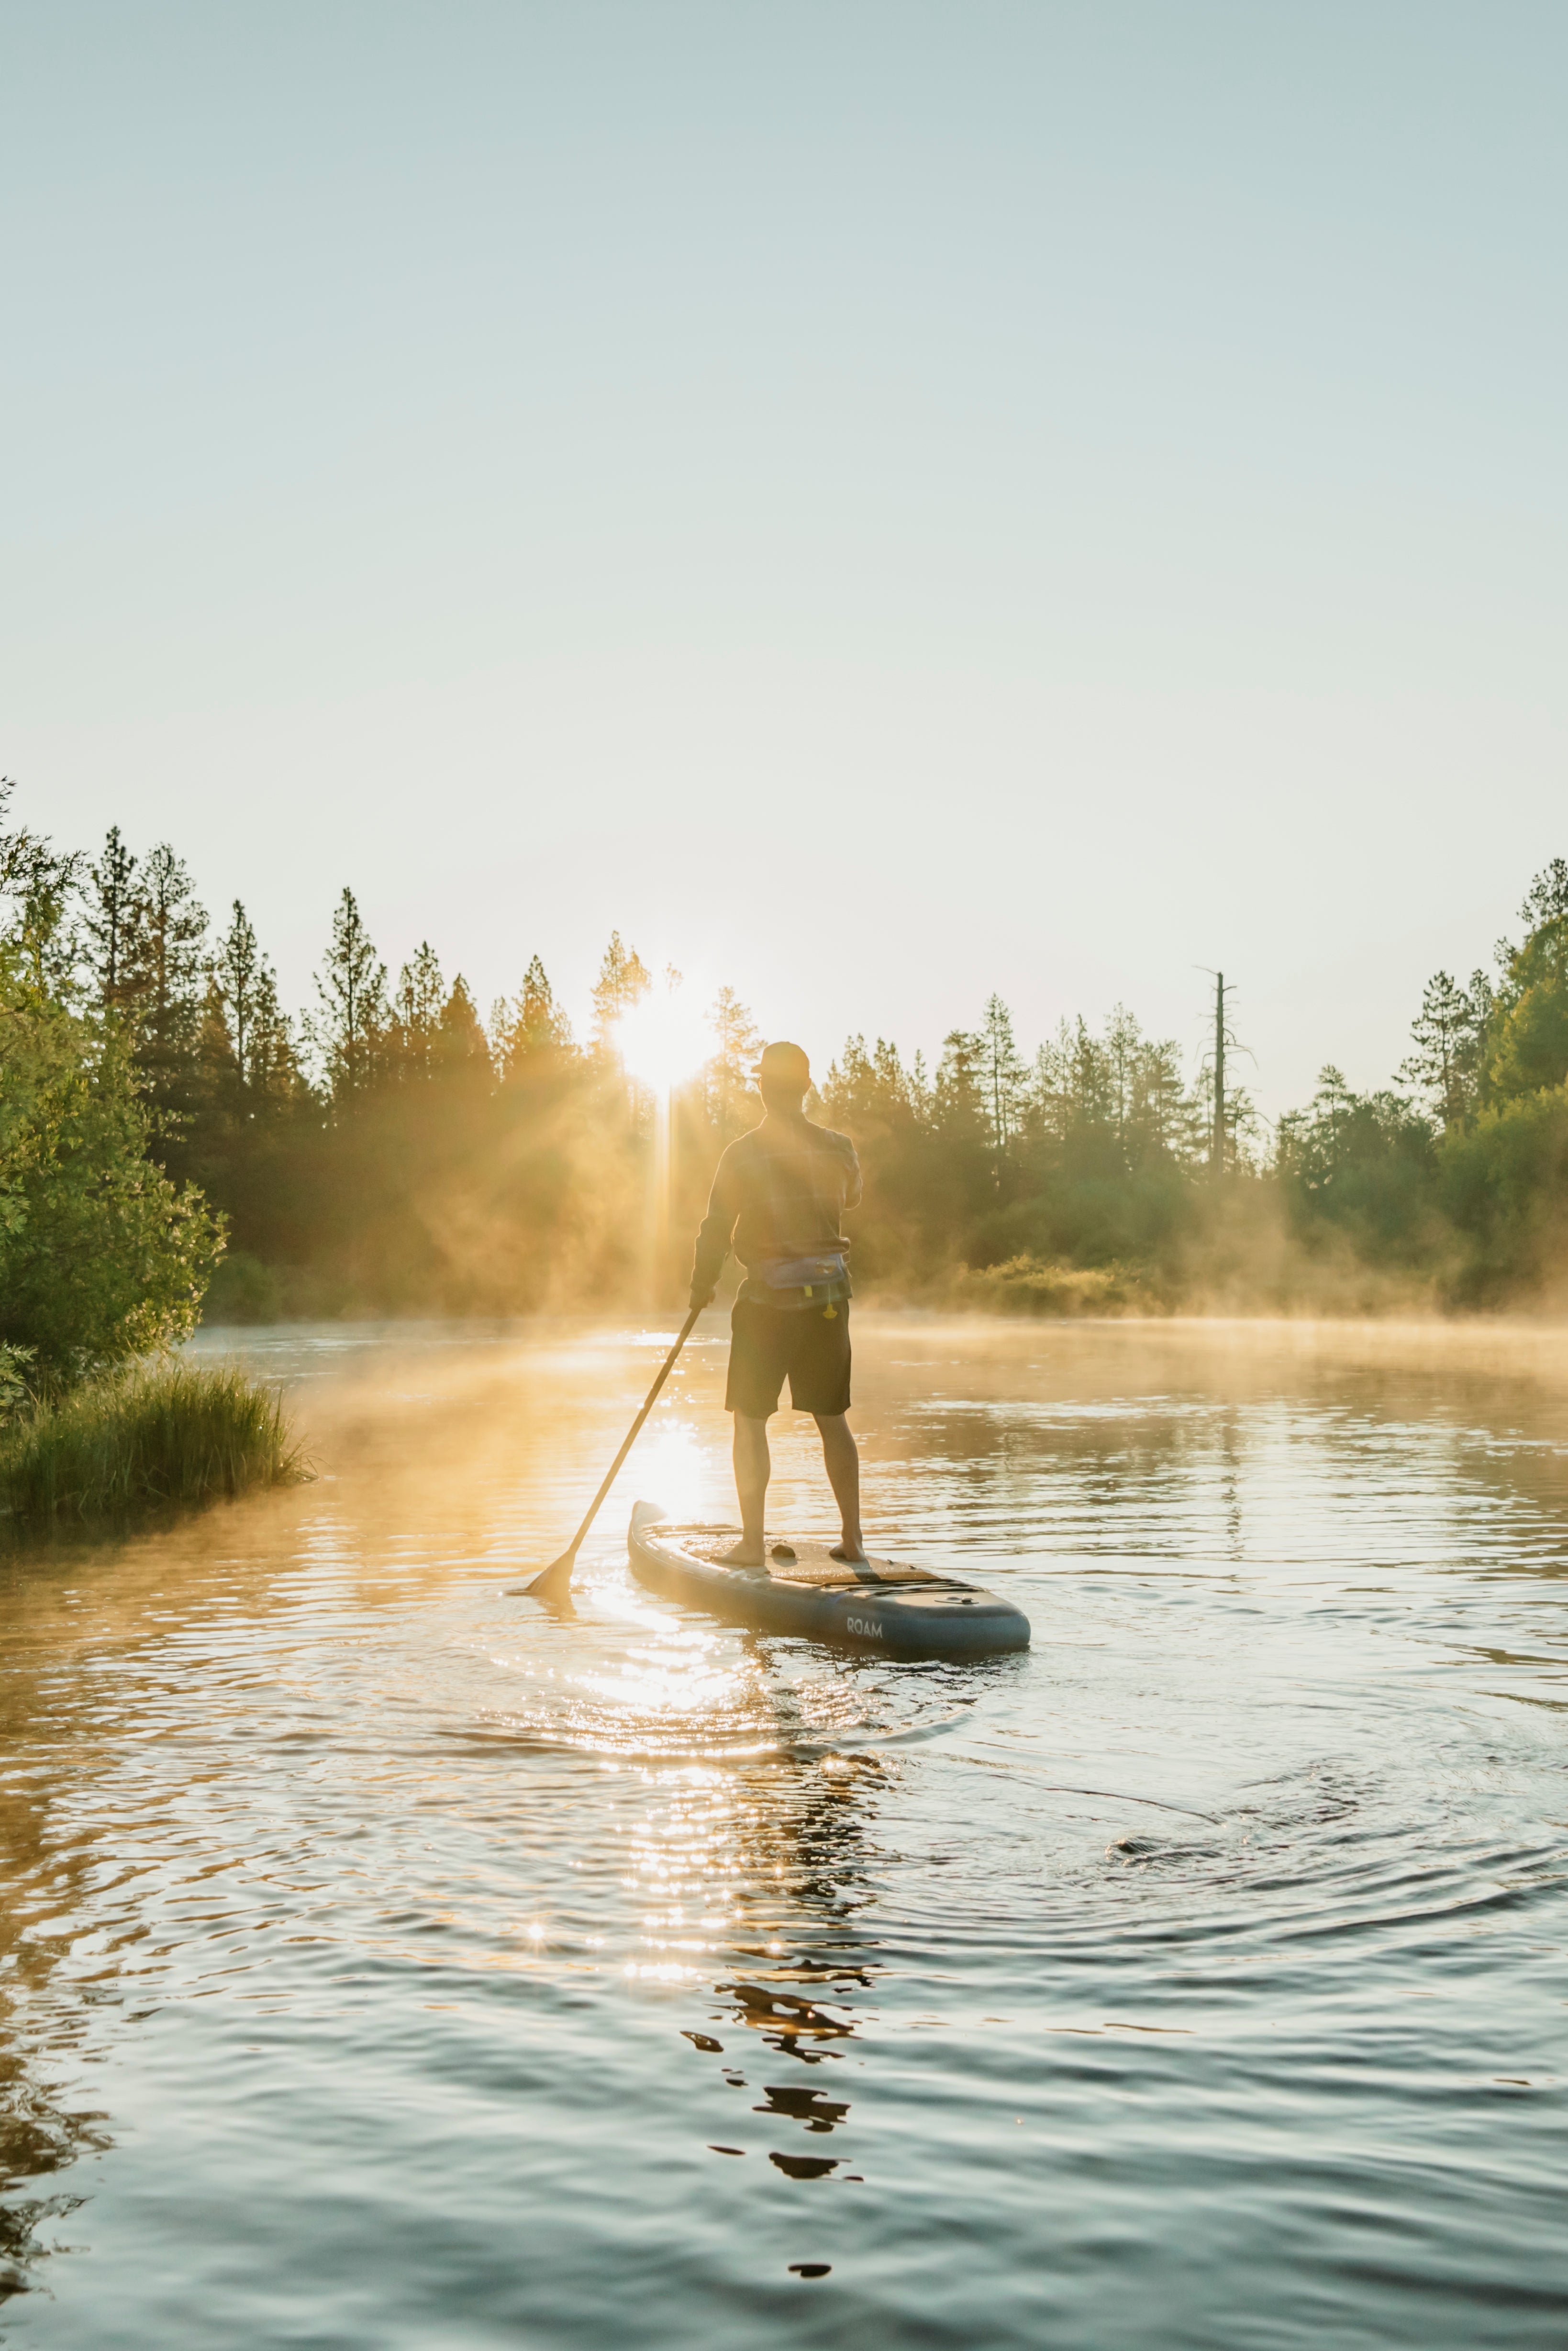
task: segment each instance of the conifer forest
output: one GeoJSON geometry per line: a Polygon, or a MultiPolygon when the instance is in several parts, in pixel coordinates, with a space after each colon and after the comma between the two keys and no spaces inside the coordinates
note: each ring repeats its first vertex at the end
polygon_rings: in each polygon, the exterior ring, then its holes
{"type": "MultiPolygon", "coordinates": [[[[89,1146],[81,1105],[115,1097],[115,1166],[140,1165],[126,1201],[163,1201],[166,1289],[207,1291],[209,1319],[524,1312],[668,1304],[680,1291],[716,1155],[760,1113],[748,1077],[759,1040],[751,1013],[727,987],[705,1009],[711,1050],[670,1107],[669,1210],[655,1229],[649,1203],[658,1105],[621,1064],[617,1033],[628,1010],[680,977],[650,970],[618,932],[604,946],[587,1034],[576,1035],[536,956],[511,995],[484,1008],[429,944],[390,973],[348,887],[331,912],[310,1003],[286,1007],[265,946],[241,902],[214,916],[174,847],[131,843],[117,827],[95,852],[68,852],[16,828],[4,834],[5,1064],[1,1170],[13,1321],[27,1290],[22,1200],[41,1181],[34,1101],[40,1054],[71,1064],[78,1105],[49,1144],[57,1172],[89,1146]]],[[[1196,1063],[1120,1007],[1098,1027],[1073,1018],[1031,1046],[981,976],[933,1066],[887,1040],[851,1035],[819,1080],[813,1114],[855,1137],[867,1176],[853,1260],[862,1298],[1054,1311],[1279,1311],[1514,1307],[1551,1292],[1568,1255],[1568,862],[1556,859],[1528,887],[1516,938],[1463,980],[1439,971],[1418,996],[1408,1057],[1385,1089],[1360,1095],[1329,1065],[1311,1102],[1269,1126],[1238,1086],[1222,1010],[1209,1056],[1196,1063]]]]}

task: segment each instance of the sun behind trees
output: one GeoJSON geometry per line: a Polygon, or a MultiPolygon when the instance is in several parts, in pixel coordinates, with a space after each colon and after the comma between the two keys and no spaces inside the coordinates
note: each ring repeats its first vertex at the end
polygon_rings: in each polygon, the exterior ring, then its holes
{"type": "MultiPolygon", "coordinates": [[[[499,1314],[647,1302],[653,1101],[620,1064],[618,1023],[679,975],[656,976],[614,931],[594,984],[589,1037],[579,1043],[537,955],[486,1018],[427,942],[391,977],[349,888],[340,893],[307,1012],[292,1018],[244,906],[236,901],[214,935],[185,866],[167,843],[140,855],[114,830],[98,858],[59,857],[34,841],[12,876],[11,967],[73,1019],[95,1023],[103,1070],[122,1066],[146,1150],[193,1217],[222,1217],[229,1248],[206,1305],[209,1319],[407,1313],[499,1314]]],[[[1525,935],[1463,985],[1439,972],[1425,989],[1400,1085],[1359,1096],[1328,1066],[1313,1103],[1267,1129],[1242,1091],[1229,1088],[1217,1128],[1210,1078],[1119,1006],[1097,1029],[1078,1017],[1028,1054],[994,993],[972,1027],[950,1030],[933,1069],[886,1040],[851,1037],[820,1081],[819,1114],[855,1135],[867,1176],[854,1259],[862,1295],[1066,1311],[1218,1306],[1232,1311],[1505,1303],[1550,1287],[1568,1262],[1568,864],[1558,859],[1535,880],[1522,907],[1525,935]]],[[[670,1244],[652,1294],[675,1293],[718,1152],[760,1113],[748,1075],[760,1040],[749,1009],[725,987],[708,1009],[711,1056],[673,1101],[670,1244]]]]}

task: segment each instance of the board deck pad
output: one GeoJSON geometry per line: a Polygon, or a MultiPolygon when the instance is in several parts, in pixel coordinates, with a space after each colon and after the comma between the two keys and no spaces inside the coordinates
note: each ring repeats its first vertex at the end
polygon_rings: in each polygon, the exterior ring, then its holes
{"type": "MultiPolygon", "coordinates": [[[[833,1559],[829,1543],[792,1540],[771,1533],[767,1539],[770,1554],[763,1568],[728,1567],[727,1572],[757,1582],[764,1576],[776,1583],[826,1588],[874,1587],[902,1583],[951,1584],[952,1580],[918,1567],[874,1557],[860,1564],[833,1559]],[[772,1545],[787,1539],[797,1555],[793,1561],[772,1558],[772,1545]]],[[[714,1566],[726,1566],[722,1554],[738,1540],[738,1529],[683,1537],[682,1547],[714,1566]]]]}

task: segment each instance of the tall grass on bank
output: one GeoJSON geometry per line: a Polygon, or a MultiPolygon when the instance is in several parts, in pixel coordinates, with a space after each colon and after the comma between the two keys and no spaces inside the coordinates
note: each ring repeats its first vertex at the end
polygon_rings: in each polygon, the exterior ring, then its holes
{"type": "Polygon", "coordinates": [[[254,1489],[298,1482],[309,1474],[276,1393],[234,1365],[152,1364],[89,1384],[57,1403],[34,1405],[0,1434],[0,1510],[16,1522],[39,1524],[60,1519],[117,1518],[169,1506],[193,1506],[254,1489]]]}

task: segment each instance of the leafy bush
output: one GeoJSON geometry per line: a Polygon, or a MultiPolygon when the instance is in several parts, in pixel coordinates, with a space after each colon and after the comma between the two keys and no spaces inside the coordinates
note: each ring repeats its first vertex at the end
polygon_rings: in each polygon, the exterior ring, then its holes
{"type": "Polygon", "coordinates": [[[60,1395],[78,1379],[180,1342],[195,1324],[203,1289],[223,1251],[223,1231],[193,1187],[179,1192],[147,1155],[154,1126],[130,1061],[111,1021],[88,1021],[43,989],[14,945],[0,946],[0,1345],[31,1352],[30,1386],[42,1395],[60,1395]]]}

